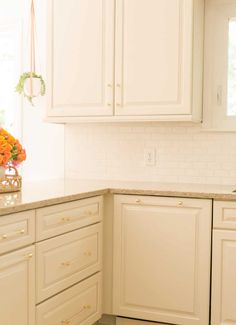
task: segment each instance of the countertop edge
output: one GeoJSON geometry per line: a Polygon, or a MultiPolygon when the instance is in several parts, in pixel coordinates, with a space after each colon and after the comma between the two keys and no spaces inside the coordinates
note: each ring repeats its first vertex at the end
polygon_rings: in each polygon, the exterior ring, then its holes
{"type": "Polygon", "coordinates": [[[53,205],[66,203],[77,200],[106,194],[110,193],[111,194],[136,195],[141,195],[157,196],[178,197],[187,198],[206,199],[224,201],[236,201],[236,194],[225,193],[203,192],[192,191],[164,190],[142,189],[137,189],[132,188],[126,189],[111,187],[105,187],[100,189],[88,191],[62,196],[51,198],[25,203],[21,203],[14,205],[0,208],[0,216],[21,212],[28,210],[36,209],[53,205]]]}
{"type": "Polygon", "coordinates": [[[81,193],[68,195],[64,196],[60,196],[53,198],[26,203],[18,204],[14,206],[9,206],[2,208],[0,208],[0,216],[21,212],[29,210],[37,209],[53,205],[66,203],[78,200],[106,194],[109,192],[109,189],[100,189],[98,190],[90,191],[81,193]]]}
{"type": "Polygon", "coordinates": [[[132,189],[128,189],[110,188],[108,192],[112,194],[143,195],[159,196],[180,197],[186,198],[207,199],[215,199],[221,201],[236,201],[236,195],[234,194],[213,193],[195,192],[178,191],[160,190],[146,190],[132,189]]]}

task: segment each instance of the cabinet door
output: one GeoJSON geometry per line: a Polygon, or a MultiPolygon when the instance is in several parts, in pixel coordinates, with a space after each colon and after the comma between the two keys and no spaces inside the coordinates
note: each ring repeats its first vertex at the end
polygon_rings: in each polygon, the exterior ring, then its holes
{"type": "Polygon", "coordinates": [[[193,0],[117,0],[116,47],[116,104],[115,111],[116,115],[168,115],[191,114],[192,71],[193,39],[193,0]]]}
{"type": "Polygon", "coordinates": [[[194,325],[192,324],[209,325],[210,261],[211,239],[211,200],[144,197],[127,196],[117,195],[115,199],[114,240],[114,282],[113,311],[116,315],[134,318],[177,324],[194,325]]]}
{"type": "Polygon", "coordinates": [[[0,286],[1,290],[0,297],[0,324],[11,325],[35,325],[35,286],[34,247],[32,246],[0,257],[0,286]]]}
{"type": "Polygon", "coordinates": [[[211,311],[212,315],[212,320],[211,325],[223,325],[236,324],[236,276],[235,278],[236,270],[236,232],[232,231],[214,230],[213,239],[213,246],[212,287],[212,307],[211,311]]]}
{"type": "Polygon", "coordinates": [[[71,116],[112,115],[113,111],[113,99],[114,33],[114,0],[49,0],[49,29],[48,60],[49,64],[48,69],[48,116],[71,116]]]}

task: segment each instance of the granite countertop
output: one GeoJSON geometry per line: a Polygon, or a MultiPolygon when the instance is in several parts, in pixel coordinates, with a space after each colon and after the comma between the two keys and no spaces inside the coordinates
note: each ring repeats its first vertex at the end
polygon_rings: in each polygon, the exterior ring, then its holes
{"type": "Polygon", "coordinates": [[[0,215],[2,215],[57,204],[108,193],[119,194],[152,195],[161,196],[199,198],[236,201],[236,194],[232,193],[236,186],[220,185],[181,184],[173,183],[142,182],[130,181],[122,181],[78,180],[54,180],[52,181],[47,181],[27,183],[23,183],[22,191],[16,193],[0,194],[0,215]]]}

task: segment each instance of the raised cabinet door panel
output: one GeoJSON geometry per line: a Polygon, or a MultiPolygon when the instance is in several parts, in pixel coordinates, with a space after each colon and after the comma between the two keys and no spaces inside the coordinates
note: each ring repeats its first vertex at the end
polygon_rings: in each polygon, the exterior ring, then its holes
{"type": "Polygon", "coordinates": [[[211,232],[211,200],[142,197],[116,195],[115,200],[114,239],[114,262],[113,311],[114,315],[174,324],[195,325],[209,325],[210,268],[211,232]]]}
{"type": "Polygon", "coordinates": [[[230,325],[236,324],[236,275],[236,232],[232,231],[214,230],[213,239],[213,257],[212,274],[212,304],[211,313],[212,325],[230,325]]]}
{"type": "Polygon", "coordinates": [[[1,289],[0,298],[0,324],[5,325],[35,325],[35,284],[34,247],[32,246],[0,257],[0,291],[1,289]]]}
{"type": "Polygon", "coordinates": [[[50,32],[48,45],[49,53],[48,81],[49,89],[48,116],[81,116],[112,115],[113,111],[113,77],[114,55],[114,0],[49,0],[49,28],[50,32]]]}
{"type": "Polygon", "coordinates": [[[115,111],[116,115],[168,115],[191,114],[192,102],[193,31],[193,0],[117,0],[116,23],[116,102],[115,111]]]}

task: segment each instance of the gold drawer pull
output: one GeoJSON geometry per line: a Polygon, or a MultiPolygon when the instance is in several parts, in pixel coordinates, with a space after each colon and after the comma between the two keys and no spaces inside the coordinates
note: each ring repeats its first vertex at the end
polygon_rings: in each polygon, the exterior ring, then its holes
{"type": "Polygon", "coordinates": [[[141,200],[140,199],[136,199],[136,203],[141,203],[141,200]]]}
{"type": "Polygon", "coordinates": [[[67,222],[71,221],[71,218],[69,217],[65,217],[61,218],[62,223],[63,222],[67,222]]]}
{"type": "Polygon", "coordinates": [[[11,235],[13,237],[20,234],[24,234],[25,233],[25,229],[22,229],[11,233],[5,234],[4,234],[1,236],[3,240],[5,240],[9,238],[11,235]]]}
{"type": "Polygon", "coordinates": [[[88,305],[84,305],[81,309],[80,311],[73,315],[70,319],[63,320],[62,319],[61,324],[66,325],[66,324],[70,324],[73,319],[74,318],[84,311],[87,310],[91,309],[91,305],[87,304],[88,305]]]}
{"type": "Polygon", "coordinates": [[[92,255],[92,252],[90,251],[86,252],[84,252],[84,255],[88,257],[92,255]]]}
{"type": "Polygon", "coordinates": [[[71,262],[67,261],[66,262],[62,262],[61,265],[64,266],[70,266],[71,264],[71,262]]]}
{"type": "Polygon", "coordinates": [[[31,259],[33,257],[33,253],[28,253],[30,254],[26,254],[24,257],[27,259],[31,259]]]}

